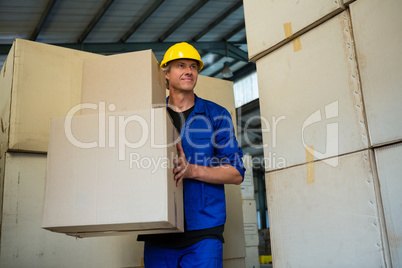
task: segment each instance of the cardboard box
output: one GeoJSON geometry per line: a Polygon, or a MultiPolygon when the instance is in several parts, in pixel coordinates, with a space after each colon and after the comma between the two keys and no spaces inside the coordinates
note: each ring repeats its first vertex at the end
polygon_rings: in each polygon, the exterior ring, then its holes
{"type": "Polygon", "coordinates": [[[245,243],[246,247],[253,246],[258,246],[259,242],[258,229],[257,222],[257,218],[256,201],[254,200],[242,200],[242,204],[243,216],[244,225],[245,243]]]}
{"type": "Polygon", "coordinates": [[[253,246],[257,246],[259,245],[259,241],[258,228],[257,223],[245,223],[244,225],[245,243],[246,247],[253,246]]]}
{"type": "Polygon", "coordinates": [[[354,2],[355,1],[357,0],[343,0],[344,5],[348,5],[347,6],[354,2]]]}
{"type": "Polygon", "coordinates": [[[0,140],[1,152],[5,153],[8,149],[12,150],[38,152],[47,152],[49,127],[49,118],[65,116],[70,109],[79,103],[81,98],[82,64],[83,59],[102,57],[98,55],[20,39],[15,40],[0,74],[0,140]]]}
{"type": "Polygon", "coordinates": [[[400,12],[402,9],[402,2],[398,0],[389,0],[385,5],[384,1],[376,0],[369,1],[365,0],[359,0],[350,5],[354,36],[363,94],[369,132],[372,145],[376,146],[402,140],[402,122],[400,116],[402,112],[401,100],[402,98],[402,81],[399,76],[402,72],[402,54],[400,51],[400,45],[402,42],[402,30],[401,32],[402,19],[400,12]]]}
{"type": "Polygon", "coordinates": [[[402,201],[401,197],[402,187],[402,168],[400,164],[402,157],[402,143],[397,144],[391,145],[375,149],[375,152],[379,181],[381,188],[382,203],[385,217],[385,222],[387,229],[387,235],[390,249],[390,253],[393,267],[402,267],[402,247],[400,242],[402,238],[402,201]]]}
{"type": "Polygon", "coordinates": [[[197,84],[194,90],[195,94],[200,97],[214,102],[226,108],[230,114],[232,118],[236,131],[236,110],[234,101],[233,82],[215,78],[199,75],[197,84]]]}
{"type": "Polygon", "coordinates": [[[243,162],[246,169],[243,182],[241,184],[241,188],[242,198],[247,200],[254,199],[254,182],[253,171],[252,156],[250,155],[244,155],[243,158],[243,162]]]}
{"type": "Polygon", "coordinates": [[[246,253],[247,255],[245,259],[245,267],[248,268],[258,268],[260,267],[258,251],[258,247],[256,246],[247,246],[246,249],[246,253]]]}
{"type": "Polygon", "coordinates": [[[243,258],[246,256],[245,246],[245,237],[243,221],[242,204],[241,194],[239,185],[230,185],[225,185],[226,209],[226,218],[225,229],[223,234],[225,241],[223,245],[223,258],[224,260],[228,259],[243,258]]]}
{"type": "MultiPolygon", "coordinates": [[[[264,154],[266,171],[275,170],[309,162],[313,159],[323,159],[368,148],[368,141],[360,87],[348,12],[344,12],[299,37],[303,48],[295,53],[291,43],[286,45],[257,61],[261,117],[264,147],[264,154]]],[[[331,165],[336,166],[336,157],[331,165]]]]}
{"type": "Polygon", "coordinates": [[[100,236],[108,232],[116,232],[139,231],[140,233],[177,232],[183,231],[183,206],[182,185],[176,187],[173,177],[173,159],[176,155],[175,143],[180,140],[165,107],[124,113],[80,115],[69,118],[52,119],[49,144],[48,163],[43,220],[42,227],[51,231],[60,232],[75,236],[100,236]]]}
{"type": "Polygon", "coordinates": [[[41,224],[46,172],[46,156],[39,154],[17,153],[6,153],[4,157],[0,160],[3,164],[1,180],[4,184],[1,189],[4,195],[2,209],[1,234],[0,267],[122,267],[140,267],[143,254],[143,242],[136,242],[136,235],[131,235],[83,239],[79,239],[61,234],[50,232],[42,229],[41,224]]]}
{"type": "Polygon", "coordinates": [[[256,201],[254,200],[242,200],[243,216],[244,223],[257,223],[257,216],[256,201]]]}
{"type": "Polygon", "coordinates": [[[267,200],[270,223],[270,230],[273,260],[275,267],[287,267],[291,266],[308,267],[318,266],[322,267],[335,266],[343,267],[386,266],[384,258],[388,250],[386,241],[384,241],[385,227],[382,223],[382,216],[380,211],[381,201],[378,192],[379,184],[375,172],[374,154],[372,150],[365,150],[339,157],[339,165],[335,168],[321,161],[266,173],[267,200]]]}
{"type": "MultiPolygon", "coordinates": [[[[151,49],[137,52],[126,53],[104,57],[86,59],[83,63],[82,103],[87,103],[99,105],[104,105],[105,110],[116,112],[148,109],[166,105],[165,90],[165,80],[164,75],[151,49]]],[[[83,109],[80,114],[87,114],[94,113],[93,109],[83,109]]]]}
{"type": "Polygon", "coordinates": [[[223,259],[223,268],[244,268],[245,266],[245,259],[243,256],[243,258],[225,259],[223,259]]]}
{"type": "Polygon", "coordinates": [[[337,1],[330,0],[320,1],[302,1],[292,0],[284,1],[276,0],[272,1],[256,0],[244,0],[244,7],[245,19],[247,38],[249,60],[255,61],[263,56],[288,42],[294,38],[300,35],[342,11],[344,7],[341,0],[337,1]]]}

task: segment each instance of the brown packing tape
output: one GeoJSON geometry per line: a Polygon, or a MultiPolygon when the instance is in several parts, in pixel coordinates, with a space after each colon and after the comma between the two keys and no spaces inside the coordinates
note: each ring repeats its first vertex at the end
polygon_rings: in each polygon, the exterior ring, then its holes
{"type": "Polygon", "coordinates": [[[292,29],[291,23],[284,23],[283,26],[284,26],[285,36],[286,38],[291,39],[293,34],[292,29]]]}
{"type": "Polygon", "coordinates": [[[314,153],[313,146],[310,146],[306,147],[306,163],[307,180],[306,182],[307,184],[316,182],[315,181],[315,177],[314,162],[314,153]]]}
{"type": "Polygon", "coordinates": [[[301,50],[301,44],[300,37],[298,37],[294,39],[293,42],[294,52],[296,52],[300,50],[301,50]]]}
{"type": "Polygon", "coordinates": [[[285,37],[290,40],[294,39],[293,40],[294,53],[300,50],[301,50],[301,44],[300,37],[295,38],[293,39],[293,34],[292,27],[291,23],[284,23],[283,25],[284,27],[285,37]]]}

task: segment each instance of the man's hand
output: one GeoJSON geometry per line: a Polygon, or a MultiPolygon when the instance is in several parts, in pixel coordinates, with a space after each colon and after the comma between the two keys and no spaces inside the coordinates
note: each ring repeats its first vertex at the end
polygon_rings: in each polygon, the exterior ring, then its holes
{"type": "Polygon", "coordinates": [[[183,179],[186,178],[190,178],[192,177],[193,169],[193,165],[189,164],[187,160],[184,152],[182,147],[180,143],[177,143],[176,147],[177,147],[178,158],[173,160],[175,167],[173,171],[174,175],[174,179],[176,180],[176,186],[178,186],[183,179]]]}
{"type": "Polygon", "coordinates": [[[176,179],[176,185],[177,187],[184,178],[189,178],[209,183],[218,184],[235,184],[239,185],[243,179],[241,175],[238,170],[234,167],[230,165],[223,165],[214,167],[210,167],[199,165],[189,164],[187,160],[184,152],[182,147],[180,143],[176,144],[178,156],[177,159],[172,160],[175,166],[173,170],[174,176],[175,181],[176,179]]]}

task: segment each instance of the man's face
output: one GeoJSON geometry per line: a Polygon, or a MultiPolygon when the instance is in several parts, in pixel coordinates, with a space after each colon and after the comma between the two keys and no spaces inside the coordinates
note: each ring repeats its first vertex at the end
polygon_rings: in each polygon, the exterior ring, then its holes
{"type": "Polygon", "coordinates": [[[193,60],[183,59],[178,59],[180,60],[175,60],[170,63],[171,67],[169,72],[165,72],[165,78],[169,80],[169,88],[178,91],[189,91],[193,90],[197,82],[198,76],[198,67],[197,62],[193,60]]]}

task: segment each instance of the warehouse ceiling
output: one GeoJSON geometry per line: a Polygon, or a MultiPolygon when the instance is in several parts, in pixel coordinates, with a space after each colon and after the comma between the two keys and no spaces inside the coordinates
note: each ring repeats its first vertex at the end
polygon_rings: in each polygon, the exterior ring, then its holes
{"type": "Polygon", "coordinates": [[[228,79],[232,81],[256,69],[255,64],[248,61],[244,16],[242,0],[199,0],[195,1],[183,0],[0,0],[0,66],[2,66],[14,39],[19,38],[57,45],[107,55],[141,50],[152,49],[159,62],[167,48],[177,42],[186,41],[195,46],[200,52],[205,66],[200,74],[223,79],[222,70],[227,61],[234,75],[228,79]]]}

